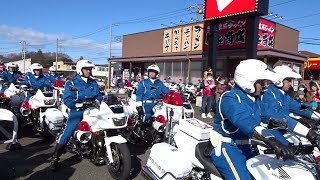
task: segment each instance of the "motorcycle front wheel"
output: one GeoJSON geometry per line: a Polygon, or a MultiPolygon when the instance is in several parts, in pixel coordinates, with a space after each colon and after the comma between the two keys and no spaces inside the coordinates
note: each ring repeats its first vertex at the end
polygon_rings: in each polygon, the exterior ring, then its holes
{"type": "Polygon", "coordinates": [[[129,178],[130,173],[131,169],[131,157],[130,152],[126,143],[119,144],[115,143],[111,143],[111,148],[113,160],[114,161],[113,163],[109,163],[108,158],[106,153],[106,165],[109,172],[113,179],[125,180],[129,178]]]}

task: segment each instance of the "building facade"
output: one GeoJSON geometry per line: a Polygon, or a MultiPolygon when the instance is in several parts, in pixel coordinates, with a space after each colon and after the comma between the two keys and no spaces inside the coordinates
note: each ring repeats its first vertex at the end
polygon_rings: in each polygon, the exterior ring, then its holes
{"type": "MultiPolygon", "coordinates": [[[[197,83],[199,79],[202,79],[202,73],[207,67],[208,58],[209,26],[209,22],[199,22],[180,26],[137,33],[123,36],[122,58],[109,58],[110,62],[122,63],[122,71],[127,69],[135,75],[143,74],[148,65],[155,63],[161,68],[160,79],[163,80],[169,77],[177,83],[180,78],[185,82],[197,83]]],[[[257,46],[257,58],[272,66],[287,64],[303,75],[304,63],[308,57],[298,52],[299,31],[283,25],[261,18],[259,25],[259,42],[257,46]]],[[[248,30],[248,20],[243,18],[225,20],[219,23],[219,34],[217,58],[215,71],[217,75],[228,77],[233,77],[233,72],[240,61],[246,59],[246,37],[248,30]]]]}
{"type": "MultiPolygon", "coordinates": [[[[29,59],[14,61],[11,62],[14,63],[18,65],[19,66],[19,70],[23,73],[25,73],[29,71],[29,67],[31,66],[31,60],[29,57],[29,59]]],[[[6,65],[8,63],[5,63],[5,67],[6,65]]]]}
{"type": "MultiPolygon", "coordinates": [[[[63,73],[63,77],[69,77],[67,76],[73,77],[76,73],[76,63],[72,62],[67,62],[59,61],[56,63],[57,62],[53,62],[53,66],[56,66],[58,72],[59,72],[63,73]]],[[[108,77],[108,65],[99,65],[97,64],[93,70],[92,73],[93,77],[104,80],[108,77]]],[[[111,72],[113,72],[113,68],[111,65],[111,72]]]]}

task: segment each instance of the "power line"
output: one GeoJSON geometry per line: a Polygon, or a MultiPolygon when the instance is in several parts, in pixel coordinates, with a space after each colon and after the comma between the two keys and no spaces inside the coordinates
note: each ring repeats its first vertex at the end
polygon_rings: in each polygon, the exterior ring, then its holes
{"type": "Polygon", "coordinates": [[[271,7],[280,6],[281,5],[290,3],[295,1],[297,0],[291,0],[284,2],[272,5],[268,6],[271,7]]]}
{"type": "Polygon", "coordinates": [[[302,26],[296,27],[296,29],[300,29],[309,27],[318,26],[320,25],[320,24],[312,24],[310,25],[302,26]]]}
{"type": "Polygon", "coordinates": [[[286,22],[296,20],[305,18],[315,16],[320,15],[320,12],[316,12],[318,13],[315,13],[307,15],[294,18],[290,19],[283,20],[283,22],[286,22]]]}
{"type": "Polygon", "coordinates": [[[176,14],[187,10],[191,8],[189,7],[185,8],[184,8],[176,10],[163,13],[159,14],[156,14],[152,15],[139,18],[129,20],[117,22],[116,24],[125,24],[130,23],[134,21],[139,21],[143,20],[157,17],[158,18],[164,16],[166,16],[176,14]]]}
{"type": "Polygon", "coordinates": [[[316,43],[308,42],[298,42],[301,44],[316,45],[320,45],[320,43],[316,43]]]}
{"type": "Polygon", "coordinates": [[[300,39],[304,39],[313,40],[320,40],[320,39],[316,38],[302,37],[300,37],[300,39]]]}
{"type": "Polygon", "coordinates": [[[165,17],[161,18],[147,19],[139,21],[138,21],[127,23],[125,24],[136,24],[150,22],[154,22],[162,20],[169,19],[177,17],[179,17],[189,15],[194,13],[191,12],[187,12],[189,13],[180,14],[173,16],[165,17]]]}

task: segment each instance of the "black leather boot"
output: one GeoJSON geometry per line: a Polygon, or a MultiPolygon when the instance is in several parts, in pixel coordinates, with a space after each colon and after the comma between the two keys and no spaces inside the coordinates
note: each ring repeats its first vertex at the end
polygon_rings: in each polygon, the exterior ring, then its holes
{"type": "Polygon", "coordinates": [[[64,145],[57,143],[56,147],[51,160],[51,164],[50,168],[52,171],[56,171],[58,168],[58,164],[59,158],[63,153],[65,145],[64,145]]]}

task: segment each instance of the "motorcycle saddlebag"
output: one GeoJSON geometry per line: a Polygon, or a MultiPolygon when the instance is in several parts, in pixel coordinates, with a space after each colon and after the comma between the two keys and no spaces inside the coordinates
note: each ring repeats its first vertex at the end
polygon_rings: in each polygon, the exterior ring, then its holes
{"type": "Polygon", "coordinates": [[[57,130],[61,128],[63,123],[64,117],[62,113],[62,112],[55,108],[50,108],[46,110],[45,115],[45,121],[48,126],[49,129],[52,130],[57,130]]]}
{"type": "Polygon", "coordinates": [[[146,165],[147,169],[151,169],[151,172],[153,172],[153,176],[157,176],[158,178],[163,177],[160,179],[183,179],[189,175],[191,173],[192,169],[192,163],[184,152],[180,151],[176,148],[166,143],[156,143],[158,144],[154,144],[152,148],[146,165]]]}

